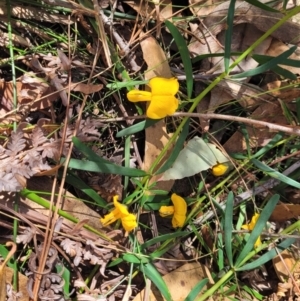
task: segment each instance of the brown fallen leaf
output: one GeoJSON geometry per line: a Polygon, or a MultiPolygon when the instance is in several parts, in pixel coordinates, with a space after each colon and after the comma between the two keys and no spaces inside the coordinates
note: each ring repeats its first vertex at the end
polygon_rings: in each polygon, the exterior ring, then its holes
{"type": "MultiPolygon", "coordinates": [[[[164,280],[170,292],[173,301],[183,301],[194,287],[198,283],[202,280],[206,278],[210,278],[208,270],[205,266],[197,262],[192,263],[187,263],[177,269],[162,277],[164,280]]],[[[162,296],[158,289],[152,284],[150,293],[147,300],[152,301],[158,301],[165,300],[162,296]]],[[[132,300],[135,301],[144,301],[145,293],[145,288],[132,300]]],[[[232,300],[227,297],[221,300],[227,301],[232,300]]],[[[201,296],[201,292],[195,299],[201,296]]],[[[204,291],[207,287],[206,285],[202,291],[204,291]]]]}
{"type": "Polygon", "coordinates": [[[285,250],[272,259],[273,265],[276,273],[278,277],[281,282],[285,282],[289,279],[292,274],[293,277],[294,273],[299,273],[300,265],[299,266],[299,261],[297,261],[292,253],[288,250],[285,250]]]}
{"type": "MultiPolygon", "coordinates": [[[[140,44],[143,52],[144,59],[147,64],[148,68],[145,74],[145,79],[150,79],[158,76],[160,77],[171,78],[172,74],[166,57],[164,52],[158,43],[154,38],[150,36],[142,40],[140,44]]],[[[152,126],[147,128],[145,131],[146,136],[145,143],[144,171],[148,171],[155,160],[169,140],[169,135],[166,130],[166,127],[164,119],[162,119],[152,126]]],[[[160,189],[170,191],[175,181],[171,180],[169,181],[161,181],[157,183],[155,189],[160,189]]],[[[160,165],[166,160],[172,151],[171,147],[161,162],[160,165]]],[[[155,176],[150,179],[149,185],[157,180],[157,176],[155,176]]],[[[156,170],[160,167],[158,166],[156,170]]]]}
{"type": "Polygon", "coordinates": [[[72,83],[71,86],[71,91],[76,91],[80,92],[84,94],[91,94],[100,91],[103,87],[103,85],[101,84],[92,84],[76,83],[72,83]]]}
{"type": "MultiPolygon", "coordinates": [[[[83,201],[76,198],[75,196],[68,192],[65,192],[64,205],[61,209],[69,213],[80,220],[84,220],[88,218],[87,224],[97,230],[101,231],[102,227],[100,223],[100,215],[95,211],[88,207],[83,201]]],[[[48,192],[52,190],[52,180],[48,177],[34,177],[29,179],[27,185],[27,189],[35,191],[41,191],[48,192]]],[[[22,202],[33,208],[37,211],[47,216],[48,216],[48,210],[41,206],[33,202],[28,199],[22,199],[22,202]]],[[[65,219],[66,224],[74,228],[74,223],[73,223],[65,219]]],[[[44,198],[50,200],[50,196],[44,195],[44,198]]],[[[58,187],[56,191],[58,193],[58,187]]]]}
{"type": "Polygon", "coordinates": [[[284,222],[293,218],[298,218],[300,215],[300,204],[287,204],[281,203],[283,204],[278,204],[273,211],[270,217],[270,221],[279,222],[284,222]]]}
{"type": "Polygon", "coordinates": [[[6,285],[7,281],[6,276],[6,265],[8,261],[9,261],[16,251],[17,248],[15,243],[11,242],[8,242],[7,241],[6,246],[10,246],[12,247],[7,256],[3,262],[0,266],[0,301],[5,301],[6,299],[6,285]]]}

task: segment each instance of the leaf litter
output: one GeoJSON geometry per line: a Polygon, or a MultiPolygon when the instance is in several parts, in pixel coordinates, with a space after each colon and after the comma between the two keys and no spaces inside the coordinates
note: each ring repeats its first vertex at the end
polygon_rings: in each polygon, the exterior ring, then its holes
{"type": "MultiPolygon", "coordinates": [[[[18,30],[11,36],[5,32],[0,43],[3,49],[12,43],[17,54],[14,61],[18,68],[18,76],[14,79],[10,73],[4,74],[1,84],[0,112],[2,141],[0,149],[0,186],[3,191],[24,193],[32,182],[41,183],[35,178],[48,172],[61,182],[61,187],[45,202],[47,197],[39,192],[50,193],[52,182],[44,189],[40,183],[27,196],[32,204],[20,208],[22,215],[14,214],[23,221],[18,230],[17,242],[33,253],[26,255],[22,249],[25,264],[22,271],[28,274],[27,292],[32,300],[64,300],[70,296],[79,300],[125,300],[137,298],[149,279],[157,286],[164,299],[182,300],[189,296],[200,300],[209,291],[205,287],[196,294],[200,281],[209,281],[212,288],[225,271],[222,237],[224,215],[221,210],[230,190],[237,194],[235,206],[241,206],[238,197],[246,189],[249,202],[245,207],[236,208],[234,222],[241,225],[251,221],[252,211],[264,206],[264,200],[272,195],[272,190],[280,181],[264,186],[264,176],[270,176],[270,170],[255,170],[251,163],[251,155],[267,163],[273,159],[277,160],[276,170],[287,172],[297,159],[298,138],[285,136],[281,142],[274,142],[275,132],[254,125],[243,127],[238,123],[228,123],[222,128],[215,122],[206,118],[191,118],[186,146],[176,148],[179,138],[176,129],[180,128],[184,117],[167,118],[145,128],[145,134],[137,133],[129,139],[116,137],[116,132],[131,125],[129,119],[145,112],[143,106],[129,104],[125,99],[126,91],[110,91],[104,85],[118,80],[130,82],[138,76],[145,80],[155,77],[180,77],[184,68],[181,58],[176,54],[179,46],[170,42],[173,38],[165,28],[165,20],[172,22],[186,40],[186,53],[192,59],[193,76],[202,75],[202,80],[195,80],[195,98],[224,71],[224,56],[199,58],[203,54],[223,53],[226,40],[226,18],[231,2],[189,1],[190,6],[178,8],[172,1],[152,2],[125,1],[112,3],[95,1],[88,7],[73,2],[57,1],[55,9],[51,0],[40,6],[29,4],[24,9],[21,1],[11,6],[12,23],[18,30]],[[90,147],[94,153],[108,160],[107,167],[118,171],[118,166],[137,160],[140,168],[150,173],[146,180],[117,174],[78,172],[71,169],[64,176],[62,159],[79,158],[82,164],[87,164],[82,149],[73,148],[71,138],[75,135],[90,147]],[[98,218],[112,211],[110,201],[116,195],[140,218],[140,225],[133,234],[124,233],[122,229],[103,228],[98,218]],[[162,205],[169,205],[171,192],[176,193],[179,184],[190,185],[181,191],[191,213],[182,229],[174,233],[169,219],[159,217],[158,211],[162,205]],[[238,153],[231,171],[236,179],[229,183],[224,174],[217,180],[210,168],[229,160],[224,148],[229,154],[238,153]],[[216,139],[223,149],[219,150],[209,143],[194,147],[200,152],[193,161],[188,153],[183,161],[180,156],[198,136],[212,142],[216,139]],[[177,162],[183,165],[181,176],[170,176],[163,181],[155,173],[166,164],[175,169],[177,162]],[[205,225],[205,231],[196,221],[208,215],[219,202],[221,211],[214,211],[214,223],[205,225]],[[205,275],[193,274],[190,283],[186,282],[188,272],[199,271],[199,266],[206,271],[205,275]],[[204,153],[211,158],[205,167],[198,161],[204,153]],[[55,48],[48,48],[47,43],[59,35],[55,48]],[[90,205],[89,211],[76,205],[84,200],[90,205]],[[68,206],[63,206],[59,195],[65,186],[64,198],[68,206]],[[180,284],[187,290],[180,297],[177,293],[180,284]],[[81,24],[74,32],[67,30],[75,24],[81,24]],[[173,153],[177,153],[175,161],[167,162],[173,153]],[[255,188],[262,188],[254,201],[255,188]],[[163,277],[148,268],[151,264],[163,277]],[[42,226],[38,235],[34,224],[42,226]],[[35,208],[34,202],[40,201],[40,209],[35,208]],[[189,259],[200,263],[186,264],[189,259]],[[115,116],[124,117],[119,123],[115,116]],[[108,19],[105,9],[112,13],[108,19]],[[63,215],[62,222],[55,215],[63,215]],[[27,20],[33,20],[34,26],[27,20]]],[[[212,113],[231,114],[297,128],[299,115],[298,109],[299,81],[282,80],[299,73],[299,64],[284,61],[271,67],[259,77],[250,75],[238,81],[229,77],[219,82],[195,108],[198,113],[212,113]]],[[[277,275],[276,280],[261,275],[268,266],[254,270],[254,276],[249,272],[235,275],[247,284],[246,288],[232,281],[212,297],[263,299],[262,295],[290,299],[299,294],[296,262],[299,256],[289,250],[277,255],[272,263],[277,275]],[[266,289],[273,280],[276,285],[266,289]],[[284,278],[280,274],[287,268],[284,278]]],[[[266,11],[264,5],[258,6],[236,1],[231,51],[242,52],[285,15],[285,10],[278,6],[266,11]]],[[[241,73],[258,68],[265,56],[277,57],[299,42],[299,23],[294,19],[286,22],[233,69],[233,73],[241,73]]],[[[276,223],[275,232],[286,228],[284,221],[298,219],[298,204],[277,204],[270,220],[276,223]]],[[[181,101],[180,111],[189,111],[193,101],[186,98],[185,82],[181,81],[179,97],[181,101]]],[[[238,234],[232,241],[236,252],[244,246],[247,236],[238,234]]],[[[13,211],[13,194],[5,200],[9,207],[1,206],[1,213],[13,211]]],[[[21,297],[7,285],[8,300],[15,300],[21,297]]],[[[9,55],[4,50],[1,59],[3,65],[11,62],[9,55]]],[[[12,220],[6,217],[0,227],[12,228],[12,220]]],[[[2,20],[6,24],[7,6],[1,8],[2,20]]],[[[299,61],[298,49],[288,59],[299,61]]],[[[235,54],[228,59],[232,62],[239,56],[235,54]]],[[[288,1],[286,8],[293,9],[293,4],[288,1]]],[[[147,285],[143,294],[148,294],[147,285]]],[[[287,196],[282,192],[282,200],[287,196]]]]}

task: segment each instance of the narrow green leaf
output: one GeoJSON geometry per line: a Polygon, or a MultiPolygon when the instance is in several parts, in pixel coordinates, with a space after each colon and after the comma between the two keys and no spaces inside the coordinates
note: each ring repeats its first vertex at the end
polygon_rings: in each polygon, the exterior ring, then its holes
{"type": "Polygon", "coordinates": [[[120,82],[116,82],[110,83],[105,86],[109,89],[118,89],[130,87],[138,85],[143,85],[149,83],[149,80],[143,81],[139,81],[129,80],[131,81],[120,82]]]}
{"type": "Polygon", "coordinates": [[[63,291],[65,295],[69,295],[70,293],[70,271],[67,267],[62,265],[63,264],[57,264],[55,265],[57,272],[58,273],[60,274],[64,281],[63,291]]]}
{"type": "Polygon", "coordinates": [[[279,66],[275,66],[277,67],[273,67],[271,70],[278,74],[284,78],[294,80],[298,79],[297,78],[297,76],[293,73],[288,70],[283,68],[279,66]]]}
{"type": "Polygon", "coordinates": [[[270,176],[289,185],[297,188],[300,189],[300,183],[296,181],[291,178],[286,176],[279,172],[273,169],[256,159],[251,159],[251,162],[262,171],[266,173],[270,176]]]}
{"type": "MultiPolygon", "coordinates": [[[[192,59],[192,64],[197,63],[197,62],[202,60],[206,58],[217,57],[224,57],[224,53],[209,53],[205,54],[202,54],[197,56],[192,59]]],[[[239,56],[243,53],[241,52],[232,52],[231,55],[234,56],[239,56]]]]}
{"type": "Polygon", "coordinates": [[[116,137],[120,138],[118,137],[128,136],[144,130],[149,127],[157,123],[160,120],[150,119],[146,119],[146,120],[133,125],[126,128],[120,131],[116,134],[116,137]]]}
{"type": "Polygon", "coordinates": [[[235,6],[236,0],[231,0],[230,3],[228,10],[227,17],[227,28],[225,32],[225,42],[224,57],[224,61],[225,73],[228,74],[230,62],[231,50],[231,44],[233,32],[233,28],[235,12],[235,6]]]}
{"type": "Polygon", "coordinates": [[[103,208],[107,208],[107,203],[102,197],[101,198],[97,192],[86,184],[86,183],[76,176],[70,173],[66,176],[66,182],[68,183],[77,189],[78,189],[84,193],[96,202],[97,205],[103,208]]]}
{"type": "Polygon", "coordinates": [[[296,110],[298,122],[299,125],[300,121],[300,97],[299,97],[297,98],[296,99],[296,110]]]}
{"type": "Polygon", "coordinates": [[[190,232],[184,231],[180,231],[178,232],[167,234],[161,235],[149,240],[141,245],[141,250],[143,250],[154,244],[158,243],[159,242],[165,241],[169,239],[174,239],[180,237],[186,236],[190,234],[190,232]]]}
{"type": "MultiPolygon", "coordinates": [[[[262,255],[257,259],[252,262],[245,265],[239,268],[234,269],[237,271],[241,271],[252,270],[263,265],[267,262],[269,261],[277,255],[277,251],[274,249],[273,249],[262,255]]],[[[290,238],[286,239],[277,246],[277,249],[279,253],[280,253],[286,249],[295,242],[296,239],[294,238],[290,238]]]]}
{"type": "Polygon", "coordinates": [[[137,264],[142,264],[140,263],[144,264],[149,262],[149,258],[148,258],[144,256],[139,256],[136,254],[128,254],[126,253],[122,255],[123,260],[127,262],[137,264]]]}
{"type": "Polygon", "coordinates": [[[89,147],[84,144],[77,138],[73,136],[72,140],[77,149],[87,157],[88,161],[81,160],[75,159],[71,159],[68,166],[70,168],[89,171],[106,173],[113,174],[117,174],[126,176],[139,177],[145,176],[148,174],[141,170],[120,166],[109,161],[104,159],[93,152],[89,147]]]}
{"type": "Polygon", "coordinates": [[[252,158],[256,158],[261,156],[263,155],[273,148],[274,148],[277,143],[281,140],[283,136],[282,133],[277,133],[271,140],[267,145],[262,148],[252,156],[252,158]]]}
{"type": "Polygon", "coordinates": [[[159,291],[166,300],[167,301],[172,301],[172,298],[168,288],[163,278],[162,277],[153,265],[149,263],[148,263],[141,266],[141,271],[145,273],[145,276],[151,280],[158,289],[159,291]]]}
{"type": "MultiPolygon", "coordinates": [[[[110,174],[117,174],[125,176],[138,177],[142,177],[148,175],[144,171],[132,168],[129,168],[117,165],[110,162],[108,163],[104,163],[100,160],[96,161],[98,162],[93,161],[74,159],[70,159],[68,167],[71,168],[86,171],[110,174]]],[[[101,159],[105,161],[107,160],[101,159]]]]}
{"type": "MultiPolygon", "coordinates": [[[[269,61],[275,57],[265,55],[253,54],[252,58],[256,60],[259,64],[263,64],[269,61]]],[[[291,59],[287,58],[281,60],[280,65],[283,65],[295,67],[300,67],[300,61],[298,60],[291,59]]]]}
{"type": "Polygon", "coordinates": [[[240,73],[236,75],[232,75],[231,77],[232,79],[236,79],[240,78],[253,76],[259,74],[260,74],[273,68],[279,64],[282,64],[282,61],[290,56],[297,48],[298,47],[294,46],[289,49],[276,57],[273,58],[264,64],[258,67],[245,72],[240,73]]]}
{"type": "Polygon", "coordinates": [[[267,5],[257,0],[247,0],[245,1],[252,5],[267,11],[272,12],[280,12],[280,11],[270,7],[270,6],[267,5]]]}
{"type": "Polygon", "coordinates": [[[190,119],[188,119],[183,128],[178,138],[171,154],[163,165],[156,173],[157,174],[163,173],[171,167],[177,158],[180,152],[183,147],[184,143],[189,132],[189,125],[190,119]]]}
{"type": "Polygon", "coordinates": [[[169,30],[172,35],[179,50],[180,55],[182,60],[185,72],[186,78],[187,90],[188,98],[192,98],[193,86],[193,76],[192,65],[188,48],[186,42],[183,37],[182,35],[175,25],[172,25],[174,24],[167,20],[165,22],[166,26],[169,30]]]}
{"type": "Polygon", "coordinates": [[[189,293],[188,296],[183,300],[186,301],[193,301],[195,300],[197,296],[208,282],[208,278],[204,278],[206,279],[203,279],[196,284],[189,293]]]}
{"type": "Polygon", "coordinates": [[[279,200],[280,196],[277,194],[275,195],[274,195],[268,200],[267,204],[262,211],[256,224],[253,230],[250,235],[248,240],[246,244],[242,250],[240,254],[236,260],[235,265],[236,268],[239,268],[239,266],[244,259],[253,249],[256,241],[260,235],[264,228],[275,207],[279,200]]]}
{"type": "Polygon", "coordinates": [[[228,195],[226,204],[225,213],[225,217],[224,226],[225,236],[224,240],[225,244],[225,248],[227,255],[228,260],[231,267],[233,266],[233,260],[232,245],[232,241],[233,221],[232,223],[233,214],[234,196],[232,191],[230,191],[228,195]]]}

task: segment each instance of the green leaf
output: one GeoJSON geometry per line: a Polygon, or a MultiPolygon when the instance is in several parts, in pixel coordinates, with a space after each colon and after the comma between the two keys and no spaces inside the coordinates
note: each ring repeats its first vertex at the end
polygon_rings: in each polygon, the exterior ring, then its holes
{"type": "Polygon", "coordinates": [[[77,138],[73,136],[72,140],[77,149],[82,153],[89,159],[88,161],[75,159],[71,159],[69,163],[68,167],[71,168],[82,170],[95,172],[99,172],[111,174],[117,174],[126,176],[137,177],[147,176],[147,173],[141,170],[120,166],[109,161],[104,159],[96,154],[88,147],[84,144],[77,138]]]}
{"type": "Polygon", "coordinates": [[[236,75],[232,75],[231,77],[232,79],[236,79],[240,78],[253,76],[259,74],[260,74],[271,69],[279,64],[282,64],[283,60],[289,57],[297,48],[296,46],[291,47],[291,48],[277,56],[269,60],[269,61],[258,67],[245,72],[240,73],[236,75]]]}
{"type": "Polygon", "coordinates": [[[188,119],[183,128],[178,138],[171,154],[164,164],[163,165],[156,173],[157,174],[163,173],[164,172],[168,169],[171,168],[172,165],[176,159],[184,144],[186,138],[189,132],[189,123],[190,119],[188,119]]]}
{"type": "Polygon", "coordinates": [[[64,266],[61,264],[57,264],[55,265],[57,272],[58,273],[60,274],[64,281],[63,291],[65,295],[69,295],[70,293],[70,273],[69,269],[66,268],[66,266],[64,266]]]}
{"type": "Polygon", "coordinates": [[[232,223],[233,214],[234,196],[232,191],[231,190],[229,194],[228,194],[225,211],[225,216],[224,227],[225,235],[224,240],[225,244],[225,248],[227,255],[228,260],[231,267],[233,266],[233,260],[232,245],[232,241],[233,221],[232,223]]]}
{"type": "Polygon", "coordinates": [[[182,35],[175,25],[173,25],[170,21],[166,20],[165,22],[166,26],[169,30],[172,35],[179,50],[180,55],[182,60],[186,77],[187,89],[188,98],[191,98],[193,90],[193,72],[191,60],[190,58],[190,54],[185,40],[184,39],[182,35]]]}
{"type": "Polygon", "coordinates": [[[119,137],[128,136],[144,130],[149,127],[157,123],[160,120],[150,119],[146,119],[146,120],[133,125],[122,130],[116,134],[116,137],[119,137]]]}
{"type": "Polygon", "coordinates": [[[145,275],[145,276],[151,280],[158,289],[159,291],[166,300],[167,301],[172,301],[172,298],[168,288],[164,280],[153,265],[149,263],[141,266],[141,270],[145,275]]]}
{"type": "Polygon", "coordinates": [[[259,157],[263,155],[276,146],[277,143],[281,140],[283,136],[282,133],[277,133],[271,140],[267,145],[262,148],[251,157],[253,158],[255,158],[259,157]]]}
{"type": "MultiPolygon", "coordinates": [[[[98,160],[97,162],[93,161],[74,159],[70,159],[68,167],[71,168],[86,171],[101,173],[112,174],[117,174],[125,176],[138,177],[142,177],[148,175],[144,171],[132,168],[123,167],[109,162],[109,163],[98,160]]],[[[101,159],[105,161],[107,160],[101,159]]]]}
{"type": "Polygon", "coordinates": [[[99,195],[95,190],[90,187],[83,181],[81,179],[74,175],[70,173],[66,175],[66,182],[70,184],[77,189],[78,189],[84,193],[96,202],[97,205],[103,208],[107,208],[107,202],[101,197],[99,195]]]}
{"type": "Polygon", "coordinates": [[[148,258],[144,256],[138,256],[138,254],[128,254],[126,253],[122,255],[123,260],[130,263],[139,264],[143,263],[144,264],[149,262],[149,258],[148,258]]]}
{"type": "Polygon", "coordinates": [[[149,247],[150,246],[155,244],[159,242],[165,241],[169,239],[174,239],[179,237],[183,237],[189,235],[190,233],[191,232],[184,231],[180,231],[178,232],[167,234],[161,235],[149,240],[141,245],[141,250],[143,250],[149,247]]]}
{"type": "Polygon", "coordinates": [[[183,300],[186,301],[194,301],[197,296],[201,291],[203,288],[208,282],[208,278],[204,279],[203,279],[196,284],[185,299],[183,300]]]}
{"type": "Polygon", "coordinates": [[[252,5],[267,11],[272,12],[280,12],[280,11],[270,7],[270,6],[267,5],[257,0],[247,0],[245,1],[252,5]]]}
{"type": "Polygon", "coordinates": [[[290,238],[286,239],[277,246],[277,251],[275,249],[273,249],[262,255],[257,259],[252,262],[245,265],[239,268],[234,269],[237,271],[241,271],[252,270],[263,265],[267,262],[271,260],[273,258],[279,253],[276,252],[278,251],[280,253],[286,249],[296,241],[296,239],[294,238],[290,238]]]}
{"type": "Polygon", "coordinates": [[[208,169],[212,167],[218,163],[226,163],[230,160],[213,144],[205,142],[201,137],[195,137],[189,141],[186,146],[179,154],[172,167],[165,172],[160,180],[182,179],[182,178],[191,176],[208,169]]]}
{"type": "MultiPolygon", "coordinates": [[[[253,54],[252,58],[256,60],[259,64],[262,64],[267,62],[274,58],[275,57],[265,55],[253,54]]],[[[291,59],[287,58],[281,60],[280,65],[285,65],[287,66],[298,67],[299,69],[300,65],[300,61],[298,60],[291,59]]]]}
{"type": "Polygon", "coordinates": [[[118,89],[130,87],[138,85],[143,85],[149,83],[149,80],[143,81],[137,81],[131,80],[129,81],[121,82],[117,82],[117,81],[106,85],[107,88],[110,89],[118,89]]]}
{"type": "Polygon", "coordinates": [[[233,31],[233,27],[235,12],[235,4],[236,0],[231,0],[230,3],[228,10],[227,17],[227,28],[225,32],[225,41],[224,58],[224,62],[225,70],[226,74],[228,74],[230,62],[231,50],[231,44],[233,31]]]}
{"type": "Polygon", "coordinates": [[[250,161],[258,168],[262,171],[266,173],[273,178],[274,178],[289,185],[297,188],[300,189],[300,183],[271,168],[263,163],[256,159],[251,159],[250,161]]]}
{"type": "Polygon", "coordinates": [[[235,265],[236,268],[239,268],[239,266],[247,255],[253,250],[254,246],[255,243],[258,238],[263,230],[267,222],[273,211],[279,200],[280,196],[278,194],[274,195],[268,200],[267,204],[262,211],[253,230],[250,235],[248,240],[246,244],[242,250],[240,254],[236,260],[235,265]]]}
{"type": "Polygon", "coordinates": [[[296,80],[297,78],[297,76],[293,73],[288,70],[283,68],[279,66],[277,66],[271,69],[271,70],[278,74],[284,78],[287,79],[296,80]]]}

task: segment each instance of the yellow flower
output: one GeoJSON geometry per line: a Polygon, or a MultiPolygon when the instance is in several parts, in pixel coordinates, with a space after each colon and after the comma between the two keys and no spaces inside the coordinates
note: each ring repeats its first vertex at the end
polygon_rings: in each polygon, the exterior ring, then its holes
{"type": "Polygon", "coordinates": [[[134,229],[137,225],[137,223],[135,215],[129,213],[126,206],[118,202],[118,196],[114,196],[113,198],[113,202],[115,207],[110,213],[105,215],[103,219],[102,217],[100,220],[104,227],[114,222],[119,219],[121,219],[122,225],[125,230],[129,232],[134,229]]]}
{"type": "MultiPolygon", "coordinates": [[[[257,222],[260,215],[257,213],[255,213],[252,218],[250,223],[245,225],[242,225],[241,227],[242,229],[252,231],[254,228],[257,222]]],[[[256,248],[260,245],[262,244],[260,237],[261,236],[259,236],[255,243],[254,247],[256,248]]]]}
{"type": "Polygon", "coordinates": [[[174,206],[162,206],[159,211],[160,215],[163,217],[174,214],[173,215],[172,222],[172,226],[175,228],[183,226],[186,218],[187,209],[187,205],[184,199],[176,194],[174,192],[171,197],[172,202],[174,206]]]}
{"type": "Polygon", "coordinates": [[[220,176],[224,175],[227,171],[229,166],[225,163],[219,163],[215,165],[212,168],[212,172],[214,176],[220,176]]]}
{"type": "Polygon", "coordinates": [[[170,79],[158,77],[155,77],[149,80],[149,85],[151,89],[151,92],[148,91],[132,90],[127,93],[127,97],[129,101],[133,102],[146,101],[150,101],[150,104],[148,108],[146,113],[148,118],[155,119],[160,119],[173,114],[177,110],[179,103],[178,99],[175,96],[179,89],[179,84],[177,78],[170,78],[170,79]]]}

